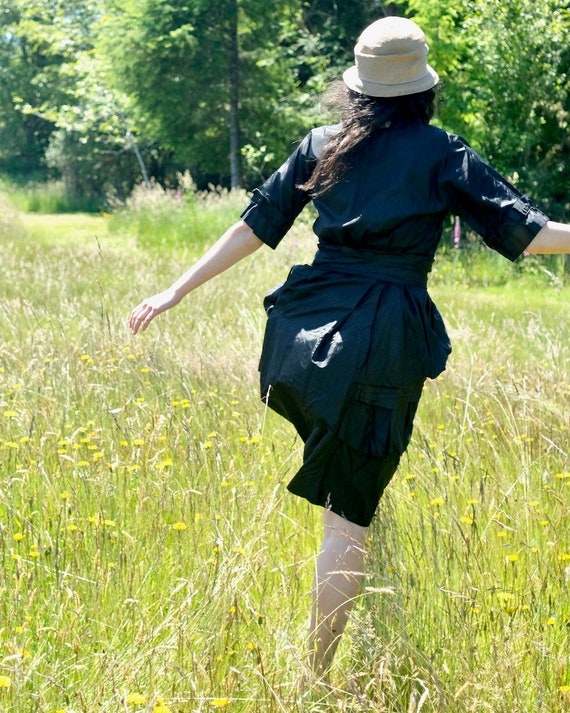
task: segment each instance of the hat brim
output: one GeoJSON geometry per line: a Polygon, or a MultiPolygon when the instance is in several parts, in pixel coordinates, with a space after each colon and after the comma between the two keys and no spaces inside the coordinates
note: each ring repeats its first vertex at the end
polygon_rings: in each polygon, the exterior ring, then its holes
{"type": "Polygon", "coordinates": [[[401,96],[418,93],[433,88],[439,81],[439,75],[431,66],[427,65],[427,70],[425,75],[419,79],[409,83],[389,84],[384,84],[362,80],[359,75],[357,67],[353,66],[346,70],[343,74],[344,83],[352,90],[365,95],[376,97],[392,97],[401,96]]]}

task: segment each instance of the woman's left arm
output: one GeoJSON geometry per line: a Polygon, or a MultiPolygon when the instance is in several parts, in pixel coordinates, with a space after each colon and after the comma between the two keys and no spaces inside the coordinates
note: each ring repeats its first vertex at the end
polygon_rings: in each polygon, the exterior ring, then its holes
{"type": "Polygon", "coordinates": [[[533,254],[563,254],[570,253],[570,224],[560,223],[548,221],[541,229],[527,247],[526,252],[533,254]]]}

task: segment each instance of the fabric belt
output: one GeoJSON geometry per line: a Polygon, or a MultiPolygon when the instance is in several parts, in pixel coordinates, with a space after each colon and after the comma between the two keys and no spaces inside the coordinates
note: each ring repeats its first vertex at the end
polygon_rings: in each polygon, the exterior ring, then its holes
{"type": "Polygon", "coordinates": [[[390,254],[320,243],[313,262],[313,266],[337,273],[362,275],[366,278],[421,287],[427,287],[427,276],[433,266],[433,260],[422,256],[406,254],[390,254]]]}

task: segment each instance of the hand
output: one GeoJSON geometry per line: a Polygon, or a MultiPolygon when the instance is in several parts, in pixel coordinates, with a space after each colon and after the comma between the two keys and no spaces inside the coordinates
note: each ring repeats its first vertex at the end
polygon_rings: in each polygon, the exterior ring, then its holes
{"type": "Polygon", "coordinates": [[[178,304],[181,299],[174,290],[170,289],[146,299],[133,309],[129,318],[129,326],[134,334],[145,331],[151,322],[156,316],[165,311],[178,304]]]}

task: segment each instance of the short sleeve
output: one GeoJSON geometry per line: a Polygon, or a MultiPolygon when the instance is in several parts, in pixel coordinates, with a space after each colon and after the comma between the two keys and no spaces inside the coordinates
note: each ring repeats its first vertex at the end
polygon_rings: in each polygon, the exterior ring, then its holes
{"type": "Polygon", "coordinates": [[[521,255],[548,220],[548,216],[538,209],[528,197],[522,194],[502,176],[487,163],[459,137],[450,135],[450,149],[440,179],[440,185],[444,198],[450,211],[466,221],[483,239],[488,246],[512,261],[521,255]]]}
{"type": "Polygon", "coordinates": [[[251,201],[240,216],[259,239],[272,248],[276,247],[288,231],[303,208],[311,199],[307,192],[298,187],[309,179],[317,159],[313,151],[313,132],[310,132],[280,168],[271,175],[263,185],[254,190],[251,201]]]}

